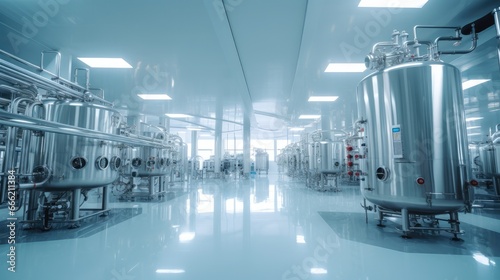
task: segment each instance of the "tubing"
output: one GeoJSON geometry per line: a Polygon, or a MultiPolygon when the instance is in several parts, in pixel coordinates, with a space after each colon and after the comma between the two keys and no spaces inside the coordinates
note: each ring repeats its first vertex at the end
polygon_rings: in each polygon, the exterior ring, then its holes
{"type": "MultiPolygon", "coordinates": [[[[49,91],[58,90],[64,95],[68,97],[84,100],[87,90],[81,86],[68,82],[71,87],[81,90],[82,92],[73,89],[59,83],[55,81],[49,80],[37,74],[27,70],[8,62],[4,60],[0,59],[0,71],[8,76],[15,77],[15,79],[21,80],[28,85],[30,81],[35,84],[39,87],[45,89],[49,91]]],[[[96,96],[93,96],[94,100],[98,101],[107,105],[112,105],[112,103],[96,96]]],[[[8,54],[1,50],[0,49],[0,53],[8,54]]],[[[33,67],[35,67],[39,69],[38,65],[33,67]]],[[[54,74],[48,72],[52,75],[54,74]]]]}
{"type": "Polygon", "coordinates": [[[141,137],[134,138],[110,134],[106,133],[83,128],[76,127],[64,124],[52,122],[26,116],[14,114],[0,110],[0,123],[9,126],[19,127],[35,131],[42,131],[73,136],[77,136],[94,139],[104,140],[128,144],[142,146],[167,147],[162,142],[141,137]]]}
{"type": "MultiPolygon", "coordinates": [[[[462,28],[460,27],[442,26],[423,25],[422,25],[415,25],[413,29],[414,33],[414,41],[417,41],[418,43],[417,34],[417,29],[453,29],[457,31],[458,31],[462,28]]],[[[458,33],[457,36],[458,38],[458,33]]]]}
{"type": "Polygon", "coordinates": [[[461,29],[461,33],[464,35],[469,35],[474,32],[473,31],[473,26],[475,26],[476,32],[477,33],[479,33],[492,26],[495,24],[495,20],[493,15],[492,17],[492,13],[489,13],[484,16],[468,24],[464,25],[461,29]]]}

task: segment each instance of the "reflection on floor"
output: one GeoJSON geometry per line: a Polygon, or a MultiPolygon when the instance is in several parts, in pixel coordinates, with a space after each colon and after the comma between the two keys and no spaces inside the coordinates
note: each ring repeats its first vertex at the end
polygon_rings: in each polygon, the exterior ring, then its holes
{"type": "Polygon", "coordinates": [[[454,241],[450,238],[454,236],[444,231],[430,231],[414,232],[411,239],[405,239],[401,238],[400,223],[394,223],[388,222],[385,227],[377,227],[378,220],[369,221],[372,224],[366,225],[364,213],[346,213],[318,212],[325,221],[341,238],[370,245],[410,253],[440,254],[457,255],[472,255],[478,252],[486,252],[488,256],[500,257],[500,243],[492,243],[491,240],[500,240],[500,233],[485,229],[462,222],[460,227],[466,233],[460,237],[463,241],[454,241]]]}
{"type": "MultiPolygon", "coordinates": [[[[366,225],[363,209],[359,206],[362,199],[357,186],[342,186],[342,192],[317,192],[307,189],[301,181],[273,173],[249,179],[197,180],[175,185],[186,193],[171,200],[116,202],[110,204],[117,209],[141,209],[126,213],[118,220],[104,220],[89,228],[87,233],[74,235],[74,230],[63,234],[59,231],[40,232],[40,239],[33,237],[34,232],[29,233],[30,238],[16,243],[16,273],[7,271],[8,244],[0,244],[1,266],[0,279],[86,279],[120,280],[157,279],[266,279],[364,279],[500,279],[500,214],[492,212],[482,217],[480,210],[474,214],[461,215],[462,227],[466,232],[461,243],[451,243],[449,234],[432,235],[419,235],[409,240],[401,239],[392,222],[384,229],[377,228],[373,220],[366,225]],[[67,237],[56,238],[50,235],[67,237]]],[[[18,230],[16,235],[20,237],[27,234],[18,230]]],[[[376,217],[370,214],[370,220],[376,217]]]]}
{"type": "MultiPolygon", "coordinates": [[[[133,208],[117,208],[111,209],[108,215],[98,216],[94,216],[82,221],[80,227],[69,230],[66,225],[62,225],[47,231],[42,230],[40,224],[29,229],[21,230],[17,232],[15,240],[16,244],[31,242],[37,242],[61,240],[66,239],[85,238],[91,236],[117,224],[121,223],[142,213],[142,208],[137,207],[133,208]]],[[[8,244],[9,231],[2,232],[0,239],[0,244],[8,244]]],[[[4,221],[0,222],[0,228],[4,229],[7,227],[8,221],[4,221]]]]}

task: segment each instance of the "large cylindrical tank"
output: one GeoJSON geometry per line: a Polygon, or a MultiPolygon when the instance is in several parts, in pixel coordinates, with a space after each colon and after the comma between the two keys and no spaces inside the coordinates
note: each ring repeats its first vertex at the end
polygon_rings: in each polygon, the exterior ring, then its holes
{"type": "Polygon", "coordinates": [[[360,141],[360,146],[365,153],[359,163],[362,170],[361,193],[371,202],[385,208],[396,210],[407,209],[412,213],[435,214],[459,210],[465,206],[465,192],[469,163],[460,72],[455,66],[440,62],[430,61],[406,63],[373,73],[362,80],[357,89],[358,112],[360,120],[364,120],[364,139],[360,141]]]}
{"type": "Polygon", "coordinates": [[[265,171],[267,174],[269,167],[269,156],[267,152],[263,151],[258,151],[255,156],[255,170],[259,172],[260,171],[265,171]]]}
{"type": "Polygon", "coordinates": [[[318,165],[319,163],[319,171],[324,172],[339,172],[341,167],[341,163],[342,159],[340,157],[340,151],[342,148],[342,142],[327,140],[329,141],[324,141],[318,142],[319,152],[318,165]]]}
{"type": "Polygon", "coordinates": [[[479,147],[479,155],[482,172],[487,176],[489,177],[496,173],[497,166],[496,165],[495,147],[492,143],[488,142],[488,143],[481,144],[479,147]]]}
{"type": "MultiPolygon", "coordinates": [[[[111,183],[117,179],[120,166],[122,162],[118,143],[113,142],[87,138],[83,136],[72,136],[45,132],[42,148],[37,157],[36,166],[45,166],[52,171],[52,177],[44,187],[46,189],[60,189],[87,188],[103,186],[111,183]]],[[[111,108],[99,105],[79,102],[59,101],[52,100],[44,102],[45,114],[45,120],[111,134],[116,134],[121,117],[118,111],[111,108]]]]}
{"type": "Polygon", "coordinates": [[[138,147],[128,147],[122,151],[122,158],[130,163],[124,167],[123,173],[126,175],[137,177],[158,176],[167,174],[167,170],[171,163],[171,160],[168,155],[168,149],[145,146],[138,147]]]}

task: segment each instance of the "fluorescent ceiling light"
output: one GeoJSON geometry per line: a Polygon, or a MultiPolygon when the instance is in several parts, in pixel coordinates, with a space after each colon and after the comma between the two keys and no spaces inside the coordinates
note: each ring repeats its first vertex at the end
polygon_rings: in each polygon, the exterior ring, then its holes
{"type": "Polygon", "coordinates": [[[367,69],[364,63],[330,63],[325,70],[325,72],[333,72],[350,73],[363,72],[367,69]]]}
{"type": "Polygon", "coordinates": [[[470,118],[466,118],[466,120],[467,122],[472,121],[480,120],[484,118],[482,117],[468,117],[470,118]]]}
{"type": "Polygon", "coordinates": [[[472,134],[468,134],[468,136],[474,136],[481,135],[481,133],[470,133],[472,134]]]}
{"type": "Polygon", "coordinates": [[[359,3],[358,7],[383,8],[421,8],[429,1],[427,0],[361,0],[359,3]]]}
{"type": "Polygon", "coordinates": [[[199,131],[203,129],[199,127],[198,127],[186,127],[187,130],[194,131],[199,131]]]}
{"type": "Polygon", "coordinates": [[[203,134],[199,134],[198,137],[214,137],[210,134],[206,133],[201,133],[203,134]]]}
{"type": "Polygon", "coordinates": [[[480,126],[470,126],[472,127],[467,127],[468,131],[470,129],[472,129],[480,128],[480,126]]]}
{"type": "Polygon", "coordinates": [[[192,116],[185,114],[169,113],[164,114],[170,118],[188,118],[192,117],[192,116]]]}
{"type": "Polygon", "coordinates": [[[314,267],[310,269],[310,273],[313,274],[327,274],[327,270],[323,268],[314,268],[314,267]]]}
{"type": "Polygon", "coordinates": [[[304,236],[302,235],[297,235],[296,238],[296,243],[300,244],[304,244],[306,243],[305,240],[304,236]]]}
{"type": "Polygon", "coordinates": [[[317,119],[321,118],[321,115],[301,115],[300,114],[299,119],[317,119]]]}
{"type": "Polygon", "coordinates": [[[184,232],[179,235],[179,241],[182,242],[188,242],[192,241],[195,237],[195,232],[184,232]]]}
{"type": "Polygon", "coordinates": [[[81,57],[77,58],[89,66],[93,68],[131,68],[133,67],[122,58],[79,58],[81,57]]]}
{"type": "Polygon", "coordinates": [[[306,128],[302,127],[292,127],[291,126],[290,131],[302,131],[306,128]]]}
{"type": "Polygon", "coordinates": [[[182,269],[158,269],[157,268],[156,273],[169,274],[178,274],[183,273],[186,271],[182,269]]]}
{"type": "Polygon", "coordinates": [[[339,97],[337,96],[310,96],[308,100],[310,102],[332,102],[336,101],[339,97]]]}
{"type": "Polygon", "coordinates": [[[166,94],[138,94],[138,96],[144,100],[171,100],[172,98],[166,94]]]}
{"type": "Polygon", "coordinates": [[[470,79],[472,80],[468,80],[462,83],[462,87],[464,91],[465,90],[473,87],[486,82],[491,80],[489,79],[470,79]]]}

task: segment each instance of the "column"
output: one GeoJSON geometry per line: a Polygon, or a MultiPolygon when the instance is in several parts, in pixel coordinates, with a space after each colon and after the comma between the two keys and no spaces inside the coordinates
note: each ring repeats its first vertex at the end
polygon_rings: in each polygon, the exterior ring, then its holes
{"type": "Polygon", "coordinates": [[[251,167],[250,152],[251,135],[250,130],[250,118],[247,116],[244,117],[243,128],[243,156],[244,160],[243,165],[243,175],[248,178],[250,171],[251,167]]]}

